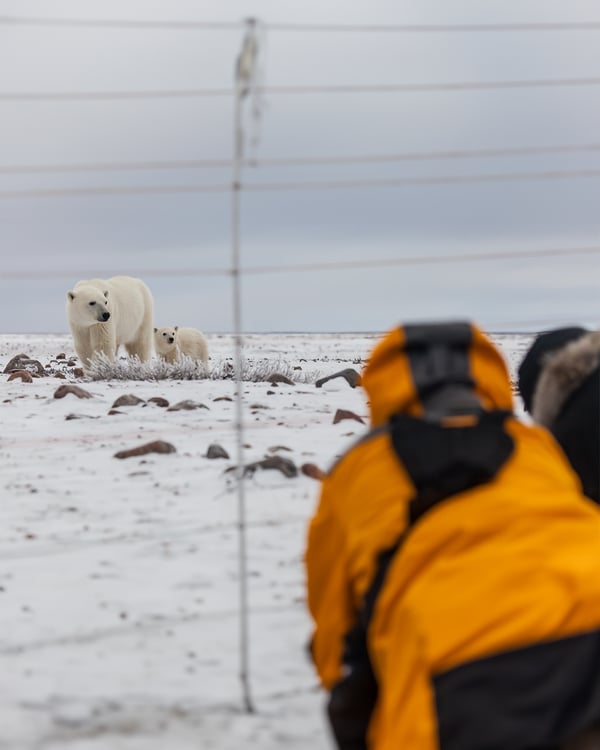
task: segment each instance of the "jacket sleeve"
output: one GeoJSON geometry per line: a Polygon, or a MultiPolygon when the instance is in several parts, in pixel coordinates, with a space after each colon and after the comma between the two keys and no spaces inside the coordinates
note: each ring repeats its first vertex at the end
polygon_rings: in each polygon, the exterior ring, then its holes
{"type": "Polygon", "coordinates": [[[308,607],[315,625],[311,646],[312,657],[323,687],[329,690],[342,678],[342,661],[345,635],[351,630],[356,620],[348,572],[347,550],[344,532],[333,505],[334,490],[330,476],[325,480],[317,510],[310,523],[305,558],[307,581],[308,607]]]}

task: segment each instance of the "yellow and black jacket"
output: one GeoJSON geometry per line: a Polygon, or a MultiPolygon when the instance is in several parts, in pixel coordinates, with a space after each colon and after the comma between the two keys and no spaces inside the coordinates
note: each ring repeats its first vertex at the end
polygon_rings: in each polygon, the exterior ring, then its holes
{"type": "Polygon", "coordinates": [[[372,430],[339,461],[324,480],[320,502],[310,525],[306,554],[308,605],[315,624],[311,651],[322,685],[330,691],[329,713],[338,744],[345,750],[505,750],[554,748],[600,722],[600,510],[582,496],[579,483],[554,439],[542,428],[525,425],[513,417],[510,381],[501,355],[479,329],[467,323],[443,325],[406,326],[390,332],[374,350],[362,380],[370,400],[372,430]]]}

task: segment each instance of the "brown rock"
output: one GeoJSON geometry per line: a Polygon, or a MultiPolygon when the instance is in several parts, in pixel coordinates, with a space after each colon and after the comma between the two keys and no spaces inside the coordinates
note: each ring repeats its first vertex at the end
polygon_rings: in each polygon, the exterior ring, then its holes
{"type": "MultiPolygon", "coordinates": [[[[270,456],[262,460],[246,465],[243,469],[243,476],[252,475],[258,468],[265,469],[277,469],[288,478],[292,478],[297,476],[298,470],[295,464],[291,460],[278,456],[270,456]]],[[[236,471],[238,467],[231,467],[227,472],[236,471]]]]}
{"type": "Polygon", "coordinates": [[[185,400],[175,404],[167,409],[167,411],[192,410],[201,408],[208,409],[207,405],[191,400],[185,400]]]}
{"type": "Polygon", "coordinates": [[[214,402],[223,401],[227,401],[232,402],[233,400],[234,399],[228,396],[220,396],[222,397],[217,397],[213,399],[214,402]]]}
{"type": "Polygon", "coordinates": [[[23,382],[28,383],[32,383],[33,379],[32,374],[25,370],[18,370],[12,372],[9,376],[7,380],[10,381],[14,380],[19,379],[23,382]]]}
{"type": "Polygon", "coordinates": [[[60,372],[56,372],[54,376],[55,378],[62,379],[66,379],[66,377],[64,373],[60,372]]]}
{"type": "Polygon", "coordinates": [[[131,406],[140,404],[145,402],[144,400],[132,394],[126,394],[116,399],[111,408],[117,408],[121,406],[131,406]]]}
{"type": "Polygon", "coordinates": [[[16,370],[23,369],[19,365],[20,361],[23,360],[29,359],[27,354],[22,353],[14,356],[9,362],[4,369],[2,373],[8,373],[16,370]]]}
{"type": "Polygon", "coordinates": [[[357,421],[363,424],[365,424],[364,420],[358,415],[353,412],[348,410],[338,409],[334,415],[333,424],[337,424],[341,421],[349,419],[357,421]]]}
{"type": "Polygon", "coordinates": [[[316,465],[312,463],[306,463],[301,465],[300,470],[303,474],[311,478],[321,481],[326,477],[326,473],[323,471],[316,465]]]}
{"type": "Polygon", "coordinates": [[[289,378],[281,373],[273,373],[266,378],[271,384],[284,383],[290,385],[294,385],[294,381],[289,378]]]}
{"type": "Polygon", "coordinates": [[[206,458],[213,459],[222,458],[229,459],[229,455],[225,449],[221,446],[213,442],[207,449],[206,458]]]}
{"type": "Polygon", "coordinates": [[[62,359],[66,359],[66,355],[63,351],[63,353],[59,353],[56,357],[57,360],[62,359]]]}
{"type": "Polygon", "coordinates": [[[84,372],[83,368],[75,368],[73,371],[74,378],[75,377],[80,378],[84,376],[84,372]]]}
{"type": "Polygon", "coordinates": [[[86,399],[93,398],[92,394],[76,385],[70,385],[66,384],[58,387],[54,394],[54,398],[58,399],[63,398],[68,394],[72,394],[79,398],[86,399]]]}
{"type": "Polygon", "coordinates": [[[108,415],[120,415],[124,414],[124,412],[114,409],[110,409],[108,413],[108,415]]]}
{"type": "Polygon", "coordinates": [[[277,445],[269,448],[268,451],[271,453],[275,453],[279,451],[285,451],[292,452],[292,449],[286,446],[281,445],[277,445]]]}
{"type": "Polygon", "coordinates": [[[156,440],[128,450],[120,451],[114,454],[114,458],[122,459],[144,455],[150,453],[168,454],[176,452],[176,448],[170,443],[160,440],[156,440]]]}
{"type": "Polygon", "coordinates": [[[294,462],[277,455],[268,457],[257,463],[261,469],[276,469],[289,478],[297,477],[298,470],[294,462]]]}
{"type": "Polygon", "coordinates": [[[320,379],[315,382],[315,387],[320,388],[325,383],[335,378],[340,377],[344,378],[352,388],[354,388],[361,384],[361,377],[359,373],[352,368],[348,368],[320,379]]]}
{"type": "Polygon", "coordinates": [[[42,364],[37,360],[32,359],[24,354],[19,354],[12,358],[5,368],[4,373],[26,370],[32,372],[34,372],[38,375],[45,376],[46,372],[42,364]]]}
{"type": "Polygon", "coordinates": [[[148,401],[148,403],[152,403],[158,406],[158,407],[165,408],[169,407],[169,401],[166,399],[162,397],[151,397],[148,401]]]}

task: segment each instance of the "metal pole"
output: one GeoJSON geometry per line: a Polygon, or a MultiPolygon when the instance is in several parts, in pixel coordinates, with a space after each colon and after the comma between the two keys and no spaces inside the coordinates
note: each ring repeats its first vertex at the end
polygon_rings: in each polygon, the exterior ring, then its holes
{"type": "Polygon", "coordinates": [[[240,263],[240,179],[243,150],[242,102],[249,88],[240,85],[249,82],[241,80],[240,62],[250,43],[255,44],[254,39],[250,37],[253,22],[248,21],[249,28],[238,63],[234,111],[234,159],[232,185],[232,272],[235,377],[236,383],[237,486],[238,506],[239,572],[240,640],[240,676],[244,706],[247,713],[254,713],[254,708],[250,690],[249,669],[248,583],[247,566],[246,518],[245,490],[243,473],[244,451],[242,372],[243,363],[242,350],[242,317],[240,263]]]}

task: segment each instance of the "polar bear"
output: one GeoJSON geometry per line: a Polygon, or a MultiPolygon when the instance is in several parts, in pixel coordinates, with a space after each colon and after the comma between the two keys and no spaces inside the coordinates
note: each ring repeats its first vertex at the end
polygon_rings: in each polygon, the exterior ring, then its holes
{"type": "Polygon", "coordinates": [[[206,368],[208,364],[208,348],[206,339],[202,332],[195,328],[174,326],[170,327],[154,328],[154,341],[157,354],[171,364],[184,355],[196,361],[201,361],[206,368]]]}
{"type": "Polygon", "coordinates": [[[101,279],[81,280],[67,294],[66,312],[73,338],[75,350],[84,368],[88,368],[95,354],[102,353],[112,361],[115,357],[120,345],[124,345],[129,355],[136,355],[144,362],[152,357],[153,319],[153,300],[151,292],[144,282],[139,279],[126,276],[116,276],[105,280],[101,279]]]}

